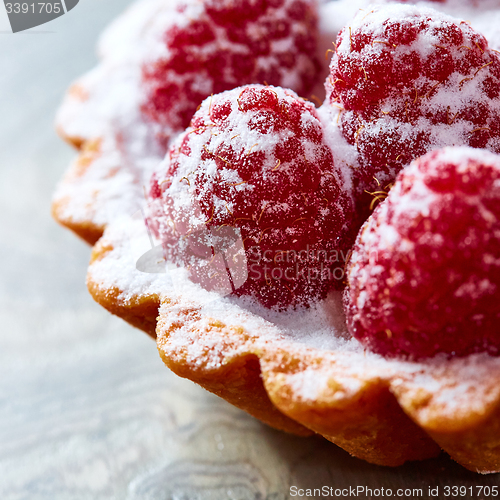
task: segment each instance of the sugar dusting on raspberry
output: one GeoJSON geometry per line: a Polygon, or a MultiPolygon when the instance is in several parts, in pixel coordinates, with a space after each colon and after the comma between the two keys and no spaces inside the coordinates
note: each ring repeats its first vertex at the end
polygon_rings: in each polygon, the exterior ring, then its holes
{"type": "Polygon", "coordinates": [[[417,157],[434,148],[449,145],[465,145],[500,152],[500,58],[498,53],[490,49],[485,38],[470,27],[467,23],[425,7],[396,4],[372,7],[358,13],[352,22],[340,32],[331,64],[331,74],[326,83],[328,99],[333,114],[340,112],[340,125],[344,138],[357,149],[360,168],[354,171],[354,181],[359,192],[387,189],[398,171],[417,157]]]}
{"type": "Polygon", "coordinates": [[[250,269],[249,280],[235,293],[255,295],[264,305],[284,307],[323,295],[331,286],[342,286],[343,268],[350,243],[350,221],[352,217],[352,201],[344,183],[342,172],[335,167],[330,149],[324,142],[320,120],[313,105],[301,99],[292,91],[279,88],[253,85],[239,88],[208,98],[194,116],[190,127],[177,140],[164,163],[152,178],[151,198],[160,202],[154,218],[158,231],[166,241],[174,240],[170,247],[174,254],[182,249],[182,236],[204,227],[218,231],[226,226],[240,228],[250,269]],[[177,222],[172,226],[171,219],[177,222]]]}
{"type": "Polygon", "coordinates": [[[458,356],[485,351],[495,355],[500,354],[500,336],[498,332],[500,309],[498,298],[500,280],[500,157],[484,150],[461,147],[434,151],[417,160],[400,174],[387,199],[375,211],[358,236],[348,272],[349,289],[347,293],[349,327],[352,334],[371,349],[385,355],[404,355],[419,358],[442,352],[458,356]]]}
{"type": "Polygon", "coordinates": [[[318,40],[317,9],[315,0],[205,0],[201,2],[188,2],[179,4],[173,25],[166,31],[163,39],[165,44],[163,54],[150,59],[143,67],[143,81],[148,95],[141,108],[146,117],[162,125],[161,133],[166,141],[174,131],[185,129],[199,104],[207,96],[248,83],[257,83],[277,85],[293,89],[300,95],[308,96],[319,75],[320,64],[316,57],[318,40]]]}

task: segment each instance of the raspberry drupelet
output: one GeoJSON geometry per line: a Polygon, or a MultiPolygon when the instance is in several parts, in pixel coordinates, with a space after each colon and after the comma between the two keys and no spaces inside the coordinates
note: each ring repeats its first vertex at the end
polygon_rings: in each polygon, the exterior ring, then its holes
{"type": "Polygon", "coordinates": [[[500,355],[500,155],[463,146],[433,151],[415,161],[399,175],[386,200],[378,206],[360,231],[347,272],[348,286],[345,296],[349,330],[351,334],[372,350],[383,355],[421,358],[443,353],[459,356],[484,351],[494,355],[500,355]]]}
{"type": "Polygon", "coordinates": [[[221,229],[231,227],[240,230],[248,265],[248,279],[234,294],[254,296],[264,306],[282,309],[311,301],[343,285],[343,271],[346,255],[352,243],[350,223],[353,211],[352,199],[343,185],[342,173],[334,167],[331,150],[324,144],[322,128],[314,106],[300,98],[292,91],[276,87],[252,85],[225,92],[206,99],[192,119],[190,127],[176,140],[164,162],[152,177],[150,193],[153,208],[152,225],[163,240],[168,258],[189,267],[182,238],[206,228],[216,237],[221,229]]]}
{"type": "Polygon", "coordinates": [[[464,145],[500,152],[500,60],[498,52],[490,49],[485,38],[466,23],[440,13],[432,9],[407,5],[395,4],[360,12],[339,34],[330,67],[330,75],[326,82],[327,104],[331,107],[332,119],[338,119],[344,138],[357,148],[359,165],[354,171],[353,182],[364,207],[371,203],[368,193],[387,191],[399,171],[414,159],[437,147],[464,145]]]}
{"type": "Polygon", "coordinates": [[[143,66],[143,83],[148,93],[142,107],[143,115],[162,126],[163,143],[167,143],[174,132],[186,129],[198,105],[208,96],[246,84],[255,83],[277,85],[290,88],[303,96],[308,96],[316,82],[321,67],[317,55],[317,8],[315,0],[205,0],[197,2],[191,0],[179,5],[176,19],[164,35],[164,47],[159,51],[161,55],[143,66]]]}

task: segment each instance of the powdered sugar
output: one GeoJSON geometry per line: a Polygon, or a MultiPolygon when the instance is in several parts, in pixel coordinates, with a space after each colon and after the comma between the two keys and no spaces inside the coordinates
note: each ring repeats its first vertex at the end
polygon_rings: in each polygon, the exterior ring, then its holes
{"type": "MultiPolygon", "coordinates": [[[[487,39],[491,48],[500,50],[500,37],[498,29],[500,13],[498,0],[479,0],[472,2],[468,0],[448,0],[443,2],[427,1],[412,2],[414,6],[434,9],[453,17],[465,20],[476,30],[484,35],[487,39]]],[[[390,0],[386,1],[380,0],[338,0],[328,2],[321,7],[320,26],[322,33],[330,35],[333,42],[340,30],[352,21],[356,14],[360,11],[366,14],[376,5],[397,3],[390,0]]]]}

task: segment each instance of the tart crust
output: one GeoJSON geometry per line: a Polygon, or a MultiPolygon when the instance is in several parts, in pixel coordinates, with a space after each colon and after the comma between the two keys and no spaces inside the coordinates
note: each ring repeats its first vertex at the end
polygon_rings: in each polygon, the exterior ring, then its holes
{"type": "Polygon", "coordinates": [[[104,224],[95,223],[95,204],[98,192],[94,190],[90,190],[87,195],[86,203],[84,202],[82,207],[81,200],[77,201],[78,206],[76,210],[74,209],[75,201],[68,192],[72,189],[79,189],[80,184],[84,183],[89,170],[95,168],[95,163],[100,153],[100,140],[77,143],[73,141],[74,145],[81,149],[76,160],[71,164],[62,181],[59,191],[55,196],[52,205],[52,215],[55,220],[65,227],[69,229],[89,244],[94,245],[102,235],[104,231],[104,224]],[[80,213],[80,217],[74,215],[80,213]]]}
{"type": "Polygon", "coordinates": [[[293,376],[308,366],[330,364],[321,354],[312,350],[304,357],[304,351],[294,352],[292,346],[282,347],[270,342],[261,342],[257,333],[252,335],[241,326],[227,325],[217,319],[203,317],[199,311],[164,298],[162,302],[157,329],[157,343],[160,354],[166,365],[176,373],[199,384],[233,403],[242,398],[246,399],[245,410],[276,428],[283,429],[270,412],[262,418],[256,410],[261,403],[261,398],[254,398],[252,393],[244,394],[245,388],[238,374],[238,366],[251,356],[259,366],[263,379],[261,383],[274,407],[294,421],[321,435],[355,456],[376,464],[394,466],[400,465],[409,460],[417,460],[436,456],[440,451],[438,446],[419,428],[407,418],[386,386],[375,382],[355,394],[344,397],[337,397],[342,390],[332,378],[330,391],[314,402],[299,400],[288,378],[293,376]],[[189,351],[189,340],[183,346],[177,334],[183,318],[196,336],[196,341],[206,353],[203,364],[194,366],[189,351]],[[223,343],[213,344],[214,329],[227,340],[223,343]],[[214,384],[225,386],[225,394],[213,391],[214,384]],[[221,358],[215,369],[209,362],[211,357],[221,358]]]}

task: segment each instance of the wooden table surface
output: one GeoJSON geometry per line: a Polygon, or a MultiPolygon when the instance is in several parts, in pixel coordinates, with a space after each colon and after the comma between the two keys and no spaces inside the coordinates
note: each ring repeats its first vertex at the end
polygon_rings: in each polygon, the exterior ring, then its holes
{"type": "MultiPolygon", "coordinates": [[[[446,498],[444,486],[473,486],[498,485],[500,476],[480,476],[468,472],[445,457],[392,469],[365,464],[319,438],[298,438],[274,431],[196,386],[171,374],[161,361],[152,340],[100,308],[89,297],[84,282],[89,248],[51,220],[49,210],[52,191],[74,153],[54,135],[53,124],[55,109],[70,81],[95,64],[94,45],[100,30],[128,4],[126,0],[82,0],[74,10],[51,23],[26,33],[10,34],[0,31],[0,499],[52,500],[101,499],[204,500],[276,500],[307,497],[293,496],[294,488],[393,488],[423,488],[423,496],[410,495],[405,498],[429,498],[428,488],[440,486],[439,498],[446,498]]],[[[357,498],[375,498],[376,492],[357,495],[357,498]]],[[[466,498],[488,498],[468,492],[466,498]]]]}

